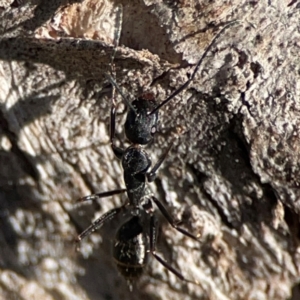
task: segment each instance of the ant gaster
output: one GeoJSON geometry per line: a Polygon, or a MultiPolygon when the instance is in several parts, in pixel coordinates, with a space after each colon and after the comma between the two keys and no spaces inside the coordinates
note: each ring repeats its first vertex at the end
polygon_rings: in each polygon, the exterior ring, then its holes
{"type": "Polygon", "coordinates": [[[107,76],[113,87],[115,87],[121,95],[129,110],[127,114],[125,125],[125,134],[131,144],[128,148],[124,149],[117,147],[114,142],[115,134],[115,125],[116,105],[114,99],[114,88],[113,90],[110,129],[110,139],[112,149],[117,158],[121,159],[124,175],[124,181],[127,189],[118,189],[107,192],[95,194],[81,198],[77,201],[82,202],[91,200],[94,201],[98,199],[122,193],[127,192],[128,198],[127,202],[120,207],[115,208],[105,213],[95,221],[77,237],[77,243],[123,211],[129,213],[130,217],[117,231],[113,246],[113,257],[120,272],[128,281],[130,288],[132,287],[132,281],[139,277],[142,273],[147,261],[148,251],[166,268],[180,279],[190,283],[199,284],[199,282],[187,279],[180,272],[174,268],[156,253],[157,227],[156,217],[154,213],[154,203],[171,226],[183,234],[197,241],[198,237],[179,226],[169,213],[161,202],[152,194],[146,186],[146,182],[150,182],[154,181],[157,175],[157,171],[165,159],[172,146],[169,146],[163,155],[151,169],[151,160],[149,156],[142,146],[151,142],[157,126],[159,109],[167,103],[186,88],[194,78],[203,60],[215,42],[224,31],[227,28],[237,21],[228,24],[216,35],[201,57],[189,79],[179,88],[168,97],[162,103],[158,104],[150,94],[145,94],[133,102],[129,102],[111,76],[107,76]]]}

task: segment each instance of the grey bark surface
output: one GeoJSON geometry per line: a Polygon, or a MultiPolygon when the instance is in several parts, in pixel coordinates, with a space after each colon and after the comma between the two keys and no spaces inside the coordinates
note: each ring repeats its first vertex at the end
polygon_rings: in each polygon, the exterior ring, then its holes
{"type": "MultiPolygon", "coordinates": [[[[0,1],[0,8],[0,278],[0,299],[280,299],[297,298],[299,275],[300,153],[300,32],[299,27],[300,11],[298,1],[199,1],[195,0],[169,1],[146,0],[124,1],[31,1],[0,1]],[[115,232],[122,222],[119,217],[81,242],[80,252],[76,252],[74,241],[77,235],[101,214],[125,202],[127,196],[117,196],[78,206],[75,200],[89,194],[123,188],[122,170],[110,147],[109,126],[112,88],[103,75],[109,71],[120,4],[123,4],[122,33],[115,59],[116,81],[132,98],[146,91],[152,91],[160,102],[187,80],[200,56],[216,34],[231,20],[241,21],[227,29],[213,47],[191,85],[160,111],[160,126],[153,143],[146,147],[154,162],[167,149],[177,128],[184,130],[174,144],[170,154],[159,171],[158,180],[148,185],[176,219],[181,220],[184,227],[195,234],[201,234],[198,243],[178,233],[160,217],[158,252],[186,277],[200,282],[199,286],[182,282],[151,257],[144,274],[130,292],[124,279],[118,274],[111,256],[111,248],[115,232]]],[[[123,129],[125,113],[122,101],[118,96],[117,139],[122,147],[127,145],[123,129]]]]}

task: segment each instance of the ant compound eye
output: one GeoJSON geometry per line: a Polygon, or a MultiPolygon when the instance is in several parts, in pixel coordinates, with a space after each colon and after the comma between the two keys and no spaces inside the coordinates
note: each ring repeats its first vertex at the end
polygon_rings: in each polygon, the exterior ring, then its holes
{"type": "Polygon", "coordinates": [[[154,135],[155,134],[157,129],[156,130],[156,126],[153,126],[151,129],[151,134],[154,135]]]}

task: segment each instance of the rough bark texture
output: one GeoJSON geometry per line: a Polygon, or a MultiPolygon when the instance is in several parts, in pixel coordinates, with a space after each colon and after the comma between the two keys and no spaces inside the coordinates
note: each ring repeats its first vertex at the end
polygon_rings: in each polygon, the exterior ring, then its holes
{"type": "MultiPolygon", "coordinates": [[[[108,0],[62,1],[7,1],[0,1],[0,134],[1,138],[0,161],[0,298],[5,299],[286,299],[292,296],[292,289],[299,280],[300,148],[300,65],[299,2],[290,0],[260,1],[159,0],[112,1],[108,0]],[[184,129],[159,173],[159,178],[149,187],[187,229],[202,236],[197,243],[173,230],[162,218],[159,236],[159,252],[188,278],[198,280],[199,286],[183,283],[156,261],[150,259],[144,275],[130,293],[125,281],[118,273],[111,258],[111,246],[114,234],[122,221],[117,218],[82,242],[80,254],[75,251],[74,238],[96,217],[125,201],[125,196],[112,197],[97,203],[75,206],[75,200],[84,195],[124,187],[121,167],[111,150],[109,140],[109,120],[111,88],[104,75],[109,69],[116,29],[120,23],[119,5],[123,3],[122,33],[115,59],[117,83],[132,95],[151,90],[160,102],[187,79],[197,61],[214,36],[228,22],[237,19],[241,22],[227,29],[213,47],[191,85],[160,111],[160,127],[154,142],[146,148],[155,162],[171,142],[173,133],[178,126],[184,129]]],[[[121,145],[126,145],[123,128],[125,114],[122,99],[118,98],[117,136],[121,145]]],[[[295,286],[293,298],[297,300],[297,290],[295,286]]]]}

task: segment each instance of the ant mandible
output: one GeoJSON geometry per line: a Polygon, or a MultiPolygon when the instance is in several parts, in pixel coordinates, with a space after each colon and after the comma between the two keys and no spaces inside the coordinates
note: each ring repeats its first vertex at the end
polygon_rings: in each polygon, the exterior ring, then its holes
{"type": "Polygon", "coordinates": [[[175,221],[164,206],[150,191],[146,186],[146,182],[153,182],[157,175],[157,171],[167,156],[171,148],[171,145],[151,169],[151,160],[149,156],[142,146],[149,144],[152,140],[157,128],[158,116],[158,111],[172,99],[186,88],[194,78],[203,60],[214,44],[215,42],[226,29],[238,21],[234,21],[226,25],[213,39],[198,62],[191,76],[185,83],[162,102],[158,105],[153,96],[146,94],[130,103],[120,89],[111,75],[106,75],[114,88],[115,87],[121,95],[129,110],[127,114],[125,125],[125,132],[127,139],[132,143],[129,147],[125,149],[116,146],[114,141],[115,137],[115,126],[116,106],[113,95],[110,117],[110,138],[112,150],[117,158],[121,160],[123,169],[123,173],[126,189],[118,189],[107,192],[90,195],[79,199],[78,202],[93,201],[106,197],[127,192],[128,199],[126,203],[120,207],[115,208],[105,213],[96,220],[77,237],[77,243],[99,228],[106,222],[114,218],[123,211],[129,213],[130,217],[117,231],[113,246],[113,257],[120,272],[126,279],[131,289],[132,287],[132,282],[141,275],[146,264],[149,250],[155,259],[171,272],[183,281],[195,284],[199,284],[199,282],[188,279],[156,253],[157,227],[156,217],[154,213],[154,204],[156,205],[169,224],[178,231],[194,240],[198,240],[198,237],[184,229],[175,221]]]}

